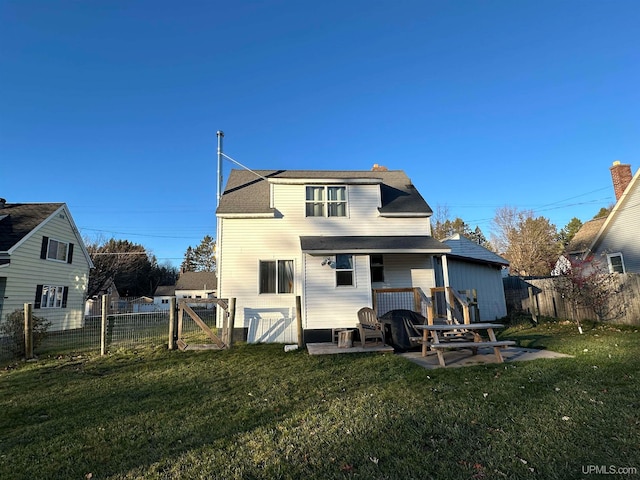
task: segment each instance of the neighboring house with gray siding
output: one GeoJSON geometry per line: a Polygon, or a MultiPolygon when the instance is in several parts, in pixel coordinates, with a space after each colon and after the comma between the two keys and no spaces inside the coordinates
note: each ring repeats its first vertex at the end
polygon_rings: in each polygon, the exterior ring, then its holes
{"type": "Polygon", "coordinates": [[[93,264],[67,206],[63,203],[6,203],[4,199],[0,199],[0,322],[5,321],[7,315],[18,309],[23,309],[24,303],[33,303],[34,315],[51,321],[50,331],[78,328],[84,324],[84,304],[89,274],[93,264]]]}
{"type": "MultiPolygon", "coordinates": [[[[506,316],[507,314],[502,274],[503,269],[510,264],[507,260],[461,235],[456,234],[442,241],[451,248],[451,252],[447,255],[449,280],[450,286],[459,291],[468,291],[475,290],[477,294],[478,308],[481,321],[493,321],[506,316]]],[[[444,284],[442,265],[438,261],[436,273],[439,284],[444,284]]]]}
{"type": "Polygon", "coordinates": [[[616,203],[608,216],[586,222],[576,234],[566,249],[565,258],[560,260],[553,273],[559,273],[563,267],[568,268],[569,262],[567,258],[571,260],[591,260],[604,270],[613,273],[640,273],[640,169],[632,176],[630,165],[614,161],[614,165],[610,168],[616,197],[616,203]]]}
{"type": "Polygon", "coordinates": [[[450,247],[432,238],[430,222],[432,210],[403,171],[382,171],[262,170],[255,172],[232,170],[217,209],[217,254],[218,298],[236,298],[235,325],[246,329],[249,342],[296,342],[296,296],[301,298],[301,321],[306,341],[329,339],[332,327],[356,327],[358,309],[373,305],[372,288],[420,288],[429,295],[430,288],[436,286],[435,259],[449,253],[450,247]]]}

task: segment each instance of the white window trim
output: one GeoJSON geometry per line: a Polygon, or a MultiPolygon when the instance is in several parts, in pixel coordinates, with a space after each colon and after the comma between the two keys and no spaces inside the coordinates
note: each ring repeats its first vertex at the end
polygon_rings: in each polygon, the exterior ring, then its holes
{"type": "Polygon", "coordinates": [[[337,259],[338,255],[335,256],[335,273],[334,278],[335,284],[335,288],[356,288],[356,256],[352,254],[340,254],[343,255],[350,256],[352,261],[352,268],[348,269],[339,269],[337,259]],[[338,285],[337,276],[338,278],[338,272],[352,272],[352,283],[349,285],[338,285]]]}
{"type": "Polygon", "coordinates": [[[257,278],[257,291],[259,296],[268,295],[295,295],[296,287],[296,261],[292,258],[279,258],[275,259],[258,259],[257,278]],[[260,292],[261,284],[261,272],[260,265],[264,262],[272,262],[276,264],[276,277],[275,292],[260,292]],[[279,263],[283,261],[288,261],[292,262],[293,268],[293,284],[291,292],[283,293],[279,293],[279,283],[278,285],[279,277],[278,273],[279,263]]]}
{"type": "Polygon", "coordinates": [[[58,309],[62,308],[64,292],[64,286],[50,285],[42,285],[42,291],[40,307],[41,309],[45,309],[54,308],[58,309]],[[53,290],[53,296],[50,296],[48,292],[53,290]],[[44,301],[46,296],[46,302],[44,301]]]}
{"type": "Polygon", "coordinates": [[[349,218],[349,189],[347,185],[305,185],[304,193],[305,197],[304,208],[304,214],[306,218],[349,218]],[[318,216],[314,215],[307,215],[306,209],[308,204],[320,203],[313,200],[307,200],[306,197],[307,187],[318,188],[323,187],[323,199],[321,200],[323,207],[323,214],[318,216]],[[338,204],[343,202],[345,205],[345,216],[329,216],[329,204],[338,204]],[[345,193],[345,197],[344,201],[334,200],[329,200],[329,196],[328,194],[329,188],[344,188],[345,193]]]}
{"type": "Polygon", "coordinates": [[[620,252],[617,252],[613,253],[607,254],[607,257],[608,269],[610,273],[618,273],[613,270],[613,266],[611,260],[612,257],[620,257],[622,268],[622,274],[626,273],[626,268],[625,266],[623,254],[620,252]]]}
{"type": "Polygon", "coordinates": [[[58,240],[54,238],[49,238],[47,244],[47,250],[45,259],[48,260],[63,263],[67,263],[67,259],[69,258],[69,242],[58,240]],[[64,244],[66,248],[65,249],[65,258],[61,260],[61,259],[57,258],[57,248],[56,251],[56,258],[52,258],[48,255],[50,255],[51,246],[52,242],[56,242],[58,244],[64,244]]]}

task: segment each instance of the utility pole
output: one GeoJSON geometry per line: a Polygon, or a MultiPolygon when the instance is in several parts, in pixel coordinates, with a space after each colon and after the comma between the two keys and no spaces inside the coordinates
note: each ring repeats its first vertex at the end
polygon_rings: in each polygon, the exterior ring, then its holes
{"type": "Polygon", "coordinates": [[[223,179],[222,164],[223,153],[222,152],[224,132],[219,130],[217,132],[217,139],[218,143],[217,148],[218,174],[217,185],[217,205],[219,205],[220,200],[222,193],[222,183],[223,179]]]}

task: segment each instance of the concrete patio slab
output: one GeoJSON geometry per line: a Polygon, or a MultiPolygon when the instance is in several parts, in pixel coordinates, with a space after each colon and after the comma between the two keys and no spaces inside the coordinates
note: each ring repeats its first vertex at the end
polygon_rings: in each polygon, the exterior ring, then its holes
{"type": "Polygon", "coordinates": [[[327,342],[325,343],[310,343],[306,344],[309,355],[343,354],[362,353],[393,353],[394,351],[393,346],[378,344],[367,344],[366,347],[362,347],[358,341],[351,347],[346,348],[344,347],[338,347],[336,343],[327,342]]]}
{"type": "MultiPolygon", "coordinates": [[[[477,355],[473,355],[470,350],[453,350],[444,352],[447,367],[457,367],[496,363],[498,362],[492,348],[479,348],[477,355]]],[[[501,352],[505,362],[526,361],[547,358],[547,359],[562,358],[571,358],[571,355],[564,354],[547,350],[534,349],[515,347],[503,348],[501,352]]],[[[442,368],[439,364],[437,356],[434,352],[428,352],[427,357],[422,357],[420,351],[411,351],[397,354],[427,369],[431,369],[442,368]]]]}

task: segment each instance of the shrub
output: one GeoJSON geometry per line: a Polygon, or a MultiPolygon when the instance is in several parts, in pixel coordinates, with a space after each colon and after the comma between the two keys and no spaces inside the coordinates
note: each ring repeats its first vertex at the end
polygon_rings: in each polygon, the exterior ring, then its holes
{"type": "MultiPolygon", "coordinates": [[[[0,336],[7,337],[3,340],[7,342],[8,348],[16,357],[21,357],[25,356],[25,344],[24,340],[25,336],[24,327],[24,310],[17,309],[6,316],[6,320],[0,326],[0,336]]],[[[33,346],[34,350],[40,345],[47,333],[50,323],[44,318],[32,316],[33,324],[33,346]]]]}

